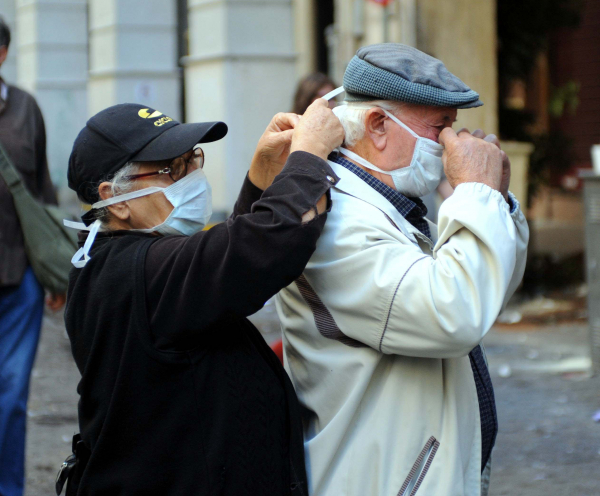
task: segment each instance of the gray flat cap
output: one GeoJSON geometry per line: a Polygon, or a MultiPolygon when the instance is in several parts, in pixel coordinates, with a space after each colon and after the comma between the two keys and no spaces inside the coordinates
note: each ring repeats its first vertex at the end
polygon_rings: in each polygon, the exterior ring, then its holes
{"type": "Polygon", "coordinates": [[[360,48],[350,62],[344,74],[343,85],[346,92],[345,101],[393,100],[425,105],[451,107],[462,109],[478,107],[484,104],[479,99],[479,94],[471,89],[462,81],[450,72],[441,61],[407,45],[394,43],[372,45],[360,48]]]}

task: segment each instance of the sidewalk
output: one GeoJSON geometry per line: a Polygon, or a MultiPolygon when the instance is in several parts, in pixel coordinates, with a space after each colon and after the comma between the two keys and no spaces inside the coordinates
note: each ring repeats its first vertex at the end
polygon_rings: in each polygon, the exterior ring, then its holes
{"type": "Polygon", "coordinates": [[[600,408],[600,377],[590,378],[588,371],[589,363],[588,332],[587,323],[542,326],[500,326],[496,327],[484,341],[495,388],[499,422],[499,432],[494,452],[490,496],[548,496],[561,495],[600,496],[600,423],[593,422],[592,417],[600,408]]]}
{"type": "MultiPolygon", "coordinates": [[[[578,323],[537,326],[498,326],[486,337],[485,343],[496,392],[500,429],[494,453],[490,496],[557,496],[561,495],[600,496],[600,423],[593,422],[592,416],[600,407],[600,378],[591,378],[586,374],[588,346],[587,324],[578,323]]],[[[80,377],[71,357],[69,342],[65,336],[61,315],[45,316],[41,341],[32,379],[28,418],[27,465],[27,483],[26,496],[48,496],[54,494],[54,480],[60,464],[70,452],[72,435],[77,432],[77,384],[80,377]]]]}

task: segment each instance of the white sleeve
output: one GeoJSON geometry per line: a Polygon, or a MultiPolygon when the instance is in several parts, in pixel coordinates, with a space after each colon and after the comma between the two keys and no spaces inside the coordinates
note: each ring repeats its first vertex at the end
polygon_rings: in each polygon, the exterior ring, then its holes
{"type": "Polygon", "coordinates": [[[524,217],[518,208],[511,214],[508,205],[500,193],[480,183],[466,183],[458,186],[452,196],[444,202],[440,210],[439,237],[432,256],[426,255],[414,245],[402,243],[363,224],[366,242],[364,247],[347,257],[322,265],[320,270],[307,272],[312,283],[343,334],[385,353],[421,357],[447,358],[466,355],[477,345],[492,326],[505,302],[519,284],[524,268],[528,231],[524,217]]]}

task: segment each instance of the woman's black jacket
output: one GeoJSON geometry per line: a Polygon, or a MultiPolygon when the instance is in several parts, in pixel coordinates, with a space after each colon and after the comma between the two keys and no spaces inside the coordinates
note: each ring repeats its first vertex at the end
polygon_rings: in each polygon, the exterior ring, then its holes
{"type": "Polygon", "coordinates": [[[264,193],[246,179],[233,214],[226,222],[189,237],[161,237],[126,231],[98,235],[85,268],[72,270],[65,319],[74,357],[82,376],[79,386],[79,422],[82,440],[89,452],[89,461],[70,478],[67,494],[94,495],[220,495],[242,496],[307,495],[300,410],[289,378],[254,326],[245,317],[259,310],[270,297],[300,276],[314,250],[326,218],[326,213],[303,225],[300,219],[338,179],[325,161],[305,152],[294,152],[274,182],[264,193]]]}

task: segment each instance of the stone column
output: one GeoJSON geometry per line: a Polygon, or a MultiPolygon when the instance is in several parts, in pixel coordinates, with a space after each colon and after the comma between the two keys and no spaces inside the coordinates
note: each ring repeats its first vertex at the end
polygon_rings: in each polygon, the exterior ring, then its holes
{"type": "Polygon", "coordinates": [[[0,72],[0,76],[8,83],[15,84],[17,79],[16,56],[17,52],[16,33],[16,0],[0,0],[0,14],[8,25],[11,31],[11,37],[12,39],[7,59],[2,65],[0,72]]]}
{"type": "Polygon", "coordinates": [[[293,0],[293,8],[295,49],[297,53],[296,66],[296,77],[299,79],[315,71],[315,4],[314,0],[293,0]]]}
{"type": "Polygon", "coordinates": [[[190,54],[185,60],[186,115],[189,122],[221,120],[229,124],[228,136],[219,142],[204,146],[206,154],[205,170],[213,188],[213,208],[216,213],[214,219],[218,220],[231,211],[260,136],[274,114],[291,108],[295,82],[295,69],[294,36],[291,0],[188,0],[189,16],[189,40],[190,54]]]}
{"type": "Polygon", "coordinates": [[[89,114],[92,115],[109,106],[119,103],[140,103],[156,109],[176,119],[180,119],[180,74],[177,62],[177,17],[175,0],[89,0],[89,25],[90,62],[88,92],[89,114]]]}
{"type": "Polygon", "coordinates": [[[61,199],[66,191],[66,173],[68,160],[74,139],[85,123],[86,117],[87,41],[86,18],[86,0],[16,0],[17,37],[14,41],[18,52],[17,65],[17,84],[34,95],[37,100],[45,119],[47,139],[47,151],[51,176],[54,183],[58,186],[61,199]]]}
{"type": "Polygon", "coordinates": [[[466,127],[472,131],[479,127],[490,133],[497,133],[498,129],[497,100],[498,96],[497,81],[496,30],[496,0],[418,0],[418,41],[417,48],[443,61],[449,69],[479,94],[484,106],[477,109],[459,111],[458,118],[455,129],[466,127]]]}

